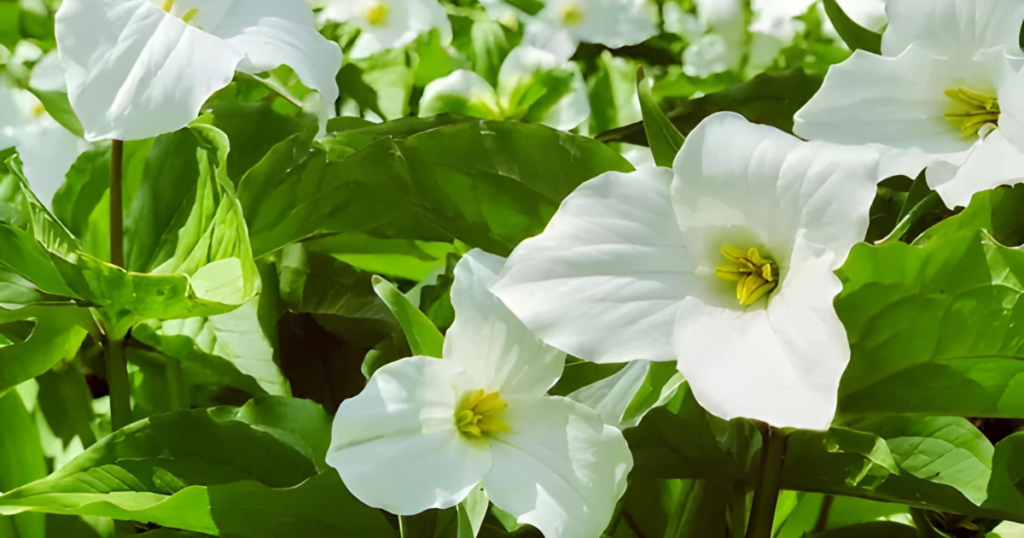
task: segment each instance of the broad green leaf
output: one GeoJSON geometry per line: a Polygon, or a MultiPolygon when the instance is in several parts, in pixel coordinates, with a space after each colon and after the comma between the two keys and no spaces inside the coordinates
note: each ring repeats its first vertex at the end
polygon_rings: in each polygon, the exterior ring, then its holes
{"type": "Polygon", "coordinates": [[[312,461],[322,473],[328,469],[325,460],[330,443],[332,419],[321,406],[308,400],[283,397],[263,397],[251,400],[239,408],[219,408],[213,411],[219,420],[236,420],[268,433],[296,449],[312,461]]]}
{"type": "Polygon", "coordinates": [[[362,271],[420,282],[436,270],[444,267],[448,255],[458,250],[450,243],[377,238],[364,234],[354,233],[333,236],[304,243],[307,249],[327,254],[362,271]]]}
{"type": "MultiPolygon", "coordinates": [[[[739,113],[752,122],[776,127],[786,132],[792,132],[794,114],[815,94],[824,79],[820,76],[808,74],[799,69],[779,74],[761,74],[747,82],[695,99],[685,101],[681,106],[666,115],[682,134],[687,135],[705,118],[717,112],[728,111],[739,113]]],[[[638,123],[602,133],[596,139],[605,142],[626,142],[639,145],[649,145],[642,123],[638,123]]]]}
{"type": "Polygon", "coordinates": [[[247,391],[253,395],[288,395],[290,391],[288,385],[275,361],[276,345],[268,331],[276,331],[276,326],[265,327],[259,317],[260,298],[254,298],[232,312],[205,318],[190,318],[182,320],[152,321],[137,326],[133,331],[133,338],[180,362],[187,372],[191,372],[206,383],[232,387],[247,391]]]}
{"type": "Polygon", "coordinates": [[[374,277],[373,286],[377,294],[389,308],[401,327],[414,355],[441,358],[444,338],[428,317],[424,314],[414,305],[396,288],[392,284],[380,277],[374,277]]]}
{"type": "Polygon", "coordinates": [[[733,497],[733,487],[727,483],[696,480],[659,480],[646,479],[632,481],[625,497],[621,519],[618,526],[633,526],[645,536],[672,537],[728,538],[727,512],[733,497]]]}
{"type": "MultiPolygon", "coordinates": [[[[425,132],[400,141],[382,139],[334,166],[334,173],[343,178],[354,178],[372,189],[391,211],[432,225],[471,246],[506,255],[521,241],[542,231],[562,200],[583,182],[608,171],[628,172],[633,168],[613,150],[592,140],[564,133],[539,125],[481,121],[454,125],[425,132]]],[[[405,235],[406,239],[422,239],[405,235]]]]}
{"type": "Polygon", "coordinates": [[[643,123],[648,142],[658,166],[672,168],[676,156],[683,145],[684,137],[661,109],[654,97],[651,90],[651,82],[645,79],[639,81],[638,88],[639,101],[643,115],[643,123]]]}
{"type": "Polygon", "coordinates": [[[346,63],[342,67],[337,76],[337,80],[341,95],[342,100],[349,98],[356,102],[360,109],[372,112],[378,116],[383,117],[384,115],[379,106],[377,92],[363,80],[363,71],[360,67],[353,63],[346,63]]]}
{"type": "Polygon", "coordinates": [[[0,496],[0,514],[12,515],[29,511],[73,515],[88,515],[155,523],[165,526],[219,535],[210,504],[215,495],[207,488],[251,480],[271,488],[292,488],[316,474],[314,463],[287,442],[261,428],[242,422],[243,416],[213,409],[180,412],[156,416],[133,424],[103,439],[67,465],[45,478],[0,496]]]}
{"type": "Polygon", "coordinates": [[[885,480],[892,474],[900,474],[899,469],[888,444],[880,437],[873,434],[846,428],[833,426],[827,433],[824,441],[829,452],[855,454],[863,458],[860,468],[850,468],[845,480],[848,485],[855,486],[863,484],[870,488],[885,480]]]}
{"type": "Polygon", "coordinates": [[[849,335],[852,349],[851,364],[844,375],[839,394],[839,414],[902,413],[980,417],[1024,417],[1024,390],[1013,380],[1024,371],[1021,294],[1024,256],[1019,249],[1003,246],[997,238],[1010,245],[1022,232],[1017,201],[1024,197],[1024,188],[1003,188],[977,194],[969,209],[929,230],[912,245],[893,243],[877,246],[857,245],[839,274],[845,286],[835,305],[849,335]]]}
{"type": "Polygon", "coordinates": [[[84,136],[84,130],[77,116],[71,106],[67,93],[60,91],[44,91],[33,88],[28,89],[43,105],[47,113],[56,121],[72,133],[79,137],[84,136]]]}
{"type": "Polygon", "coordinates": [[[882,35],[861,27],[846,14],[836,0],[823,0],[823,4],[828,17],[836,31],[851,50],[863,50],[880,56],[882,45],[882,35]]]}
{"type": "Polygon", "coordinates": [[[846,527],[809,534],[809,538],[860,538],[864,537],[879,538],[917,538],[918,534],[914,527],[898,523],[886,522],[868,522],[846,527]]]}
{"type": "Polygon", "coordinates": [[[388,120],[398,119],[409,115],[409,105],[416,79],[416,56],[404,48],[395,48],[354,61],[363,71],[362,78],[365,83],[375,91],[378,97],[378,105],[383,114],[382,118],[388,120]]]}
{"type": "Polygon", "coordinates": [[[49,428],[65,447],[77,437],[86,448],[96,442],[96,435],[92,429],[92,425],[95,415],[92,405],[93,397],[83,375],[71,362],[57,365],[36,378],[39,388],[37,399],[37,404],[49,428]]]}
{"type": "Polygon", "coordinates": [[[320,142],[327,151],[329,160],[340,161],[374,142],[386,137],[401,140],[423,132],[473,120],[447,115],[440,115],[429,118],[410,117],[378,124],[347,117],[334,118],[328,122],[329,137],[320,142]]]}
{"type": "Polygon", "coordinates": [[[986,500],[988,483],[991,477],[993,446],[980,431],[965,419],[957,417],[884,417],[851,421],[848,426],[864,432],[869,432],[884,438],[895,462],[903,471],[922,479],[951,486],[957,489],[973,502],[980,505],[986,500]]]}
{"type": "MultiPolygon", "coordinates": [[[[0,492],[6,492],[45,477],[47,472],[46,463],[38,432],[34,420],[17,391],[11,391],[0,397],[0,424],[3,424],[3,433],[0,437],[0,492]]],[[[21,538],[45,538],[45,516],[41,514],[19,514],[12,517],[0,517],[0,529],[6,524],[14,529],[14,536],[21,538]]]]}
{"type": "Polygon", "coordinates": [[[212,125],[226,134],[230,141],[231,150],[227,158],[227,168],[228,176],[236,185],[248,170],[257,164],[271,148],[293,135],[312,130],[315,134],[318,119],[308,114],[288,115],[278,112],[268,100],[255,103],[240,103],[236,101],[223,101],[214,104],[210,110],[212,117],[212,125]]]}
{"type": "Polygon", "coordinates": [[[637,91],[636,73],[638,65],[627,58],[613,56],[611,51],[603,51],[596,61],[597,73],[588,79],[590,91],[591,110],[590,133],[601,133],[642,121],[642,114],[636,105],[637,91]]]}
{"type": "Polygon", "coordinates": [[[86,310],[73,307],[27,307],[11,311],[0,309],[0,324],[27,320],[34,321],[34,326],[31,332],[24,340],[0,347],[0,396],[19,384],[41,375],[63,359],[73,356],[87,334],[87,328],[93,323],[86,310]]]}

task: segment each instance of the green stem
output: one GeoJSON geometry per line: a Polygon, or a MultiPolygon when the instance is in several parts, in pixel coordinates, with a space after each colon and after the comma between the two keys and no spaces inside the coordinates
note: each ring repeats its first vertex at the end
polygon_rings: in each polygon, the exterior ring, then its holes
{"type": "MultiPolygon", "coordinates": [[[[106,358],[107,380],[109,385],[112,428],[116,431],[131,422],[131,398],[125,353],[124,335],[119,334],[107,341],[106,358]]],[[[124,268],[125,264],[123,233],[123,141],[113,140],[111,147],[110,203],[110,258],[113,265],[124,268]]]]}
{"type": "Polygon", "coordinates": [[[115,432],[131,422],[130,384],[128,376],[125,354],[125,341],[112,339],[107,342],[106,364],[107,372],[107,378],[110,394],[110,401],[112,428],[115,432]]]}
{"type": "Polygon", "coordinates": [[[823,498],[816,523],[813,530],[816,532],[820,532],[826,530],[831,509],[836,497],[832,495],[825,495],[823,498]]]}
{"type": "Polygon", "coordinates": [[[123,232],[124,227],[123,220],[123,141],[113,140],[111,147],[110,201],[110,259],[112,264],[122,268],[125,267],[123,232]]]}
{"type": "Polygon", "coordinates": [[[763,442],[761,465],[758,482],[754,495],[749,524],[746,534],[746,538],[771,538],[778,499],[781,488],[781,480],[787,442],[786,434],[768,425],[763,425],[761,429],[763,442]]]}
{"type": "Polygon", "coordinates": [[[183,369],[180,362],[173,358],[169,358],[166,365],[169,387],[171,410],[186,410],[191,408],[188,387],[183,369]]]}

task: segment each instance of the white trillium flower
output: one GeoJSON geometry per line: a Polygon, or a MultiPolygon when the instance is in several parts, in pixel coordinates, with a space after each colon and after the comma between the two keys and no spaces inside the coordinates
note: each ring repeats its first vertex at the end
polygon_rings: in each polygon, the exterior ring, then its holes
{"type": "Polygon", "coordinates": [[[855,145],[880,144],[885,150],[884,171],[889,175],[903,174],[913,177],[928,166],[928,184],[938,192],[949,206],[966,205],[973,193],[992,186],[987,178],[967,174],[963,166],[973,152],[1010,148],[1012,144],[1024,149],[1024,103],[1018,89],[1024,87],[1017,74],[1020,64],[1019,32],[1024,18],[1024,3],[1013,0],[936,0],[922,3],[914,0],[890,0],[886,7],[890,23],[883,36],[883,56],[857,50],[849,60],[831,68],[820,91],[797,113],[794,131],[803,138],[855,145]]]}
{"type": "Polygon", "coordinates": [[[580,43],[596,43],[612,48],[619,48],[640,43],[658,34],[657,19],[649,9],[646,0],[547,0],[545,7],[527,21],[524,40],[528,44],[547,50],[564,62],[574,54],[580,43]]]}
{"type": "Polygon", "coordinates": [[[437,28],[440,32],[443,45],[447,45],[452,40],[452,30],[450,22],[444,9],[437,0],[329,0],[321,15],[327,19],[339,22],[348,22],[357,26],[361,31],[350,53],[352,58],[363,58],[384,50],[401,47],[413,42],[418,36],[437,28]]]}
{"type": "MultiPolygon", "coordinates": [[[[0,149],[14,146],[23,163],[23,171],[33,191],[42,202],[49,206],[56,191],[63,185],[66,175],[81,153],[89,149],[89,144],[62,126],[47,113],[43,105],[30,91],[14,87],[0,77],[0,149]]],[[[41,58],[31,73],[30,86],[41,91],[63,91],[63,72],[56,54],[49,54],[41,58]]]]}
{"type": "Polygon", "coordinates": [[[433,508],[449,508],[461,502],[472,490],[482,486],[494,505],[541,530],[549,538],[597,538],[609,523],[617,501],[624,492],[632,458],[622,434],[614,427],[604,424],[596,412],[567,398],[545,396],[563,372],[565,354],[541,343],[488,289],[502,269],[503,259],[477,250],[466,255],[456,268],[451,298],[457,315],[444,343],[444,359],[412,357],[384,366],[373,375],[362,393],[342,403],[336,415],[327,463],[338,470],[348,489],[364,503],[401,515],[411,515],[433,508]]]}
{"type": "Polygon", "coordinates": [[[742,417],[765,421],[775,426],[827,430],[836,410],[838,385],[850,357],[850,343],[831,302],[843,288],[834,271],[844,263],[851,248],[865,237],[878,177],[878,151],[799,140],[770,127],[754,125],[730,112],[710,116],[688,137],[672,169],[646,168],[631,174],[607,173],[584,184],[567,198],[542,234],[522,243],[511,255],[493,292],[544,341],[577,357],[601,363],[640,360],[675,361],[702,406],[723,420],[742,417]]]}
{"type": "Polygon", "coordinates": [[[195,119],[204,102],[215,92],[231,83],[236,71],[253,75],[286,65],[293,69],[304,85],[320,93],[322,116],[330,115],[339,93],[335,79],[341,64],[340,46],[323,38],[315,29],[314,16],[304,0],[65,0],[56,16],[56,34],[62,61],[64,65],[70,102],[82,123],[88,140],[112,139],[123,140],[144,139],[183,128],[195,119]]]}
{"type": "Polygon", "coordinates": [[[567,130],[577,127],[589,117],[591,112],[587,86],[579,67],[571,62],[561,62],[552,54],[543,50],[527,46],[520,46],[510,52],[499,71],[497,89],[474,72],[460,69],[445,77],[431,82],[425,89],[420,104],[419,116],[428,117],[443,113],[454,113],[487,119],[502,120],[526,119],[544,124],[556,129],[567,130]]]}

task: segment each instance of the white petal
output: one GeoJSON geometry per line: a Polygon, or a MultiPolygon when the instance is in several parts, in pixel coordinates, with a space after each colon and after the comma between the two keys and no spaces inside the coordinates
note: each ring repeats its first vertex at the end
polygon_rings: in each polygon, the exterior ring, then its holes
{"type": "Polygon", "coordinates": [[[442,44],[448,45],[452,37],[452,29],[444,8],[435,0],[384,0],[389,12],[382,24],[372,24],[367,21],[366,16],[367,11],[376,4],[378,0],[331,0],[325,8],[323,14],[325,18],[341,22],[351,22],[362,30],[351,52],[351,58],[363,58],[387,49],[401,47],[410,43],[420,35],[435,28],[440,31],[442,44]]]}
{"type": "Polygon", "coordinates": [[[53,196],[64,183],[66,175],[81,153],[88,149],[89,145],[47,115],[35,124],[22,130],[17,148],[24,165],[24,173],[35,195],[46,205],[50,206],[53,196]]]}
{"type": "Polygon", "coordinates": [[[938,193],[947,207],[954,208],[958,206],[966,207],[975,193],[994,188],[1003,185],[1013,185],[1024,181],[1024,154],[1004,137],[1003,129],[997,129],[972,151],[962,166],[946,169],[935,166],[928,169],[928,185],[938,193]]]}
{"type": "Polygon", "coordinates": [[[486,119],[502,119],[500,109],[494,88],[478,74],[472,71],[461,69],[455,71],[447,76],[430,82],[424,90],[420,103],[419,116],[429,117],[444,113],[460,113],[486,119]]]}
{"type": "MultiPolygon", "coordinates": [[[[332,111],[339,94],[336,78],[342,62],[341,50],[338,44],[328,40],[317,32],[313,15],[307,4],[301,0],[248,0],[244,2],[232,1],[215,26],[205,27],[212,33],[225,40],[245,57],[238,67],[239,71],[254,74],[274,69],[284,64],[292,68],[305,86],[319,92],[328,109],[332,111]]],[[[208,0],[178,0],[186,7],[193,2],[201,12],[212,3],[208,0]]]]}
{"type": "Polygon", "coordinates": [[[670,201],[671,170],[649,167],[631,174],[607,173],[584,184],[566,198],[543,234],[523,242],[511,255],[499,282],[492,289],[510,309],[546,342],[573,355],[596,362],[618,362],[641,359],[666,361],[675,359],[671,336],[678,306],[693,288],[692,262],[687,253],[670,201]]]}
{"type": "Polygon", "coordinates": [[[1024,3],[1012,0],[888,0],[886,10],[890,23],[883,35],[882,53],[887,56],[897,56],[913,44],[946,55],[973,55],[976,51],[1005,46],[1007,51],[1018,57],[1022,55],[1019,43],[1019,37],[1024,17],[1024,3]]]}
{"type": "Polygon", "coordinates": [[[618,372],[613,375],[581,388],[568,395],[568,398],[580,403],[597,412],[603,421],[607,424],[623,430],[623,418],[631,402],[643,385],[650,370],[650,361],[635,361],[628,364],[618,372]]]}
{"type": "Polygon", "coordinates": [[[959,153],[970,149],[975,140],[964,138],[958,128],[944,117],[952,102],[943,91],[967,85],[972,90],[997,95],[997,90],[1010,72],[1010,67],[1003,53],[985,55],[976,59],[938,58],[915,46],[895,58],[884,58],[857,50],[849,60],[831,68],[821,89],[796,115],[794,132],[803,138],[855,145],[877,143],[901,149],[918,148],[935,156],[959,153]]]}
{"type": "Polygon", "coordinates": [[[45,91],[56,91],[65,92],[66,88],[64,76],[64,68],[61,63],[59,54],[54,50],[44,56],[33,68],[29,84],[34,89],[45,91]]]}
{"type": "Polygon", "coordinates": [[[775,426],[817,430],[827,430],[835,413],[839,381],[851,355],[845,330],[831,303],[843,287],[832,271],[836,262],[832,254],[800,242],[794,253],[791,270],[766,308],[754,306],[748,309],[722,308],[693,299],[686,302],[678,318],[676,344],[679,354],[679,367],[701,405],[711,413],[723,419],[742,417],[763,421],[775,426]]]}
{"type": "Polygon", "coordinates": [[[531,47],[539,48],[552,54],[561,62],[569,61],[579,46],[580,40],[567,29],[553,21],[537,17],[529,21],[524,31],[523,43],[531,47]]]}
{"type": "Polygon", "coordinates": [[[593,538],[599,536],[609,523],[617,502],[626,489],[626,479],[633,463],[627,444],[618,430],[603,423],[593,410],[565,398],[543,398],[530,401],[510,401],[504,417],[511,430],[501,434],[491,441],[494,464],[484,481],[485,492],[495,505],[517,517],[520,523],[532,524],[548,538],[593,538]]]}
{"type": "Polygon", "coordinates": [[[710,300],[712,295],[722,297],[724,306],[735,306],[734,283],[719,281],[714,275],[714,268],[723,261],[719,250],[725,246],[766,248],[766,254],[778,262],[785,280],[796,243],[801,240],[834,253],[835,269],[844,262],[853,245],[863,240],[869,224],[869,211],[876,192],[876,184],[884,177],[879,170],[879,152],[871,148],[842,146],[817,142],[803,142],[774,128],[752,124],[734,113],[718,113],[707,118],[691,133],[675,161],[676,177],[672,192],[675,212],[692,255],[699,260],[696,273],[705,284],[694,288],[710,292],[700,300],[710,300]]]}
{"type": "Polygon", "coordinates": [[[648,11],[645,0],[549,0],[537,17],[561,25],[561,15],[566,6],[574,3],[582,9],[583,17],[579,23],[571,26],[563,26],[579,41],[604,45],[610,48],[619,48],[640,43],[656,35],[658,31],[656,18],[648,11]]]}
{"type": "Polygon", "coordinates": [[[88,140],[113,139],[128,140],[148,138],[183,128],[196,117],[202,105],[211,94],[230,83],[242,56],[224,41],[178,19],[147,0],[69,0],[63,3],[56,17],[56,32],[71,103],[82,123],[88,140]]]}
{"type": "Polygon", "coordinates": [[[472,378],[476,388],[483,388],[488,392],[499,391],[504,395],[544,395],[561,375],[565,360],[564,353],[542,343],[488,288],[495,283],[505,263],[504,259],[479,250],[473,250],[464,256],[455,269],[455,281],[451,292],[452,302],[456,315],[454,323],[447,333],[444,348],[444,358],[463,367],[472,378]]]}
{"type": "Polygon", "coordinates": [[[463,370],[455,363],[426,357],[413,357],[384,366],[373,375],[361,394],[342,403],[334,420],[331,446],[327,456],[327,463],[337,469],[349,490],[364,503],[400,515],[412,515],[431,508],[449,508],[461,502],[486,474],[491,465],[491,455],[487,443],[469,441],[460,434],[453,423],[458,400],[469,386],[463,370]]]}

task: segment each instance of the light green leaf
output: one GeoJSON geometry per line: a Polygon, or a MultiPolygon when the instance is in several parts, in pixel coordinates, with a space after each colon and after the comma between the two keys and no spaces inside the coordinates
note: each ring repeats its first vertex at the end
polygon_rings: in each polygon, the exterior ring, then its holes
{"type": "Polygon", "coordinates": [[[44,91],[29,87],[29,90],[42,104],[48,114],[56,121],[72,133],[79,137],[84,137],[84,130],[79,119],[72,109],[67,93],[60,91],[44,91]]]}
{"type": "Polygon", "coordinates": [[[869,536],[872,538],[916,538],[918,534],[914,527],[898,523],[886,522],[868,522],[846,527],[810,534],[808,538],[860,538],[869,536]]]}
{"type": "Polygon", "coordinates": [[[373,277],[373,285],[377,294],[389,308],[402,328],[411,349],[414,355],[441,358],[444,341],[444,337],[432,322],[396,288],[390,283],[379,277],[373,277]]]}
{"type": "MultiPolygon", "coordinates": [[[[0,437],[0,492],[8,491],[45,477],[47,472],[46,463],[38,431],[32,416],[26,408],[18,391],[11,391],[0,397],[0,424],[3,424],[3,433],[0,437]]],[[[45,516],[41,514],[19,514],[9,518],[0,516],[0,529],[6,524],[14,529],[14,536],[20,538],[45,538],[45,516]]]]}
{"type": "Polygon", "coordinates": [[[827,433],[824,442],[829,452],[855,454],[863,458],[863,465],[859,468],[851,468],[849,473],[845,478],[848,485],[853,486],[863,485],[871,488],[882,482],[892,474],[899,474],[900,470],[889,447],[881,437],[873,434],[846,428],[833,426],[827,433]]]}
{"type": "Polygon", "coordinates": [[[87,328],[93,323],[86,310],[73,307],[26,307],[21,309],[11,311],[0,309],[0,324],[28,320],[36,322],[31,332],[24,340],[0,347],[0,396],[19,384],[41,375],[63,359],[73,356],[87,334],[87,328]]]}
{"type": "Polygon", "coordinates": [[[651,90],[651,81],[644,79],[638,83],[639,100],[643,116],[643,123],[648,142],[655,159],[657,166],[672,168],[676,156],[683,145],[684,137],[663,112],[654,97],[651,90]]]}

